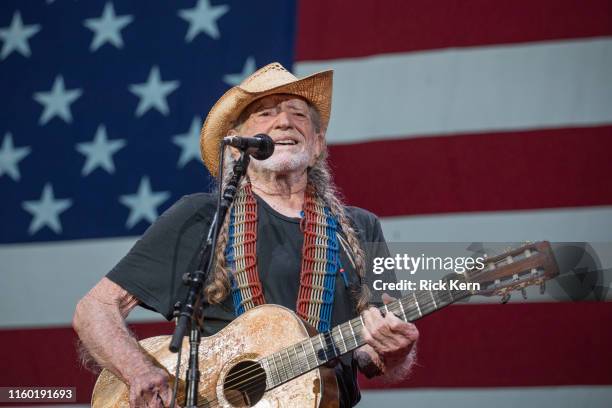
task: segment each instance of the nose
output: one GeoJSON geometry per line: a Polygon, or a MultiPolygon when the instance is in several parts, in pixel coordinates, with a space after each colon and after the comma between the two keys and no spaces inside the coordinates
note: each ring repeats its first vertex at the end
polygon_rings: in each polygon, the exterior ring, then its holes
{"type": "Polygon", "coordinates": [[[274,127],[280,129],[285,129],[292,128],[294,127],[292,119],[290,114],[284,110],[280,110],[276,117],[275,124],[274,122],[274,127]]]}

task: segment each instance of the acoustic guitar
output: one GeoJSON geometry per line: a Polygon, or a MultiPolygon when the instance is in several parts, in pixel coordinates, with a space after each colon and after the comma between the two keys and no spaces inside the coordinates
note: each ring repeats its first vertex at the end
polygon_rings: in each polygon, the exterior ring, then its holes
{"type": "MultiPolygon", "coordinates": [[[[201,377],[199,385],[198,407],[338,407],[338,391],[334,370],[325,364],[365,344],[362,336],[363,320],[358,317],[337,326],[327,332],[319,333],[290,310],[278,305],[262,305],[252,309],[237,318],[215,335],[202,339],[199,350],[201,377]]],[[[381,307],[382,313],[393,313],[402,320],[411,322],[471,295],[502,295],[506,301],[512,290],[524,290],[527,286],[540,285],[543,291],[544,282],[558,274],[558,268],[549,243],[545,241],[530,244],[484,260],[484,267],[445,277],[447,281],[455,280],[456,285],[447,285],[446,290],[428,291],[413,291],[407,296],[381,307]]],[[[96,408],[117,407],[129,407],[127,386],[109,371],[104,369],[97,380],[92,397],[92,406],[96,408]]],[[[172,373],[176,371],[177,357],[168,351],[170,336],[159,336],[142,340],[139,345],[160,366],[172,373]]],[[[184,338],[179,378],[184,378],[188,357],[188,339],[184,338]]],[[[179,394],[176,402],[182,402],[184,397],[184,381],[179,379],[179,394]]],[[[172,383],[176,379],[171,375],[172,383]]]]}

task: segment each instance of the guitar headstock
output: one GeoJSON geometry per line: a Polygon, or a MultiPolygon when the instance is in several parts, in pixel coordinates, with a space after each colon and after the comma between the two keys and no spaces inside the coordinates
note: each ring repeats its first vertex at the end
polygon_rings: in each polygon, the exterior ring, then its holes
{"type": "Polygon", "coordinates": [[[533,243],[528,243],[520,247],[492,257],[483,259],[484,267],[480,269],[473,269],[464,273],[466,281],[480,284],[480,290],[473,290],[472,293],[487,296],[500,295],[504,303],[508,300],[512,291],[521,290],[525,298],[525,287],[539,285],[542,294],[545,287],[545,281],[553,278],[560,273],[550,244],[547,240],[533,243]]]}

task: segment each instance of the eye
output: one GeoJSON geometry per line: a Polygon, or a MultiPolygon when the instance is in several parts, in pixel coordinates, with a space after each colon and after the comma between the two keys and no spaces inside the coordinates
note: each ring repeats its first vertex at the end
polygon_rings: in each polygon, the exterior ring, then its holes
{"type": "Polygon", "coordinates": [[[268,109],[267,109],[257,112],[257,116],[262,117],[267,117],[272,115],[272,110],[268,109]]]}

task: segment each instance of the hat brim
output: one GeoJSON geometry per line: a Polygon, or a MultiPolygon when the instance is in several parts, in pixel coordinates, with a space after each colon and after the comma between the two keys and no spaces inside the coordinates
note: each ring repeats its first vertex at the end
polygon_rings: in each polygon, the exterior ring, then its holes
{"type": "Polygon", "coordinates": [[[256,100],[269,95],[278,94],[289,94],[302,97],[312,104],[320,113],[322,129],[326,129],[328,125],[331,111],[331,104],[333,80],[333,70],[327,70],[291,82],[258,92],[249,92],[237,86],[230,89],[219,99],[211,109],[205,121],[200,134],[200,145],[202,158],[211,175],[217,176],[219,161],[219,154],[222,138],[227,135],[232,126],[246,107],[256,100]]]}

